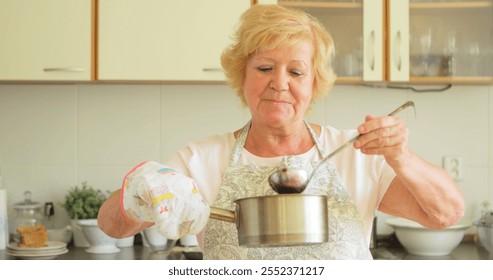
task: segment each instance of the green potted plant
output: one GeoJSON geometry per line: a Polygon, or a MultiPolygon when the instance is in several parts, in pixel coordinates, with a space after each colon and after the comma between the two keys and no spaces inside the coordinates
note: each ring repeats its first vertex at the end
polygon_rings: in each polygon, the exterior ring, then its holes
{"type": "Polygon", "coordinates": [[[96,219],[98,214],[99,209],[107,197],[102,191],[94,189],[90,186],[87,185],[87,182],[83,182],[81,187],[76,186],[69,190],[69,192],[66,196],[63,205],[68,214],[70,218],[74,220],[81,219],[96,219]]]}
{"type": "Polygon", "coordinates": [[[89,219],[97,219],[99,209],[107,197],[101,190],[95,189],[87,184],[87,182],[82,182],[81,187],[77,186],[71,188],[65,197],[65,201],[62,205],[71,219],[71,224],[73,231],[74,246],[79,247],[90,247],[89,243],[83,234],[81,229],[76,220],[89,219]]]}

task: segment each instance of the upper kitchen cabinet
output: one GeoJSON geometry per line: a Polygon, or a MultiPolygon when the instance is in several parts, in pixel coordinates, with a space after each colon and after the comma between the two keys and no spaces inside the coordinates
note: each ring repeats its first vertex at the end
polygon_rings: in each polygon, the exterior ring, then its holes
{"type": "Polygon", "coordinates": [[[92,25],[94,18],[91,0],[46,0],[42,1],[36,0],[0,0],[0,80],[90,80],[92,71],[91,67],[92,43],[92,25]]]}
{"type": "MultiPolygon", "coordinates": [[[[493,83],[493,1],[489,0],[477,1],[426,1],[410,0],[409,8],[410,54],[410,81],[415,82],[429,83],[434,82],[459,83],[493,83]]],[[[389,1],[392,5],[394,1],[389,1]]]]}
{"type": "Polygon", "coordinates": [[[98,79],[103,80],[203,81],[225,81],[220,64],[220,55],[229,42],[232,33],[242,12],[250,7],[250,0],[177,0],[99,0],[98,79]]]}
{"type": "Polygon", "coordinates": [[[338,76],[337,83],[386,82],[471,84],[493,83],[493,0],[476,1],[438,0],[327,0],[323,1],[291,0],[278,0],[277,4],[303,9],[317,18],[324,24],[333,36],[336,47],[336,55],[334,67],[338,76]]]}

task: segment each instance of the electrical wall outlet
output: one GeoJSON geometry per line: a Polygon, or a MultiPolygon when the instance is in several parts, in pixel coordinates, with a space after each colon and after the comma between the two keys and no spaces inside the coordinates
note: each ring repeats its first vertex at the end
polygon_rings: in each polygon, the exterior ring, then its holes
{"type": "Polygon", "coordinates": [[[463,168],[462,157],[458,156],[444,156],[443,159],[443,167],[446,172],[450,175],[453,180],[458,181],[462,180],[463,176],[463,168]]]}

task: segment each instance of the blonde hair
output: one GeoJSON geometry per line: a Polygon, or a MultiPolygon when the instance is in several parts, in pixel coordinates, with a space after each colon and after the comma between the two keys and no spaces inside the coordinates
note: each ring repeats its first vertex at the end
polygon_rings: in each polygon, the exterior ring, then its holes
{"type": "Polygon", "coordinates": [[[232,38],[233,42],[229,47],[225,49],[221,57],[221,63],[227,79],[231,87],[241,99],[245,106],[246,102],[242,88],[245,76],[246,63],[249,56],[258,51],[273,49],[282,46],[296,46],[306,40],[311,40],[314,48],[312,56],[315,80],[312,102],[318,100],[329,92],[335,81],[336,77],[331,65],[335,53],[333,39],[323,25],[315,18],[302,11],[275,5],[254,5],[241,16],[239,26],[232,38]]]}

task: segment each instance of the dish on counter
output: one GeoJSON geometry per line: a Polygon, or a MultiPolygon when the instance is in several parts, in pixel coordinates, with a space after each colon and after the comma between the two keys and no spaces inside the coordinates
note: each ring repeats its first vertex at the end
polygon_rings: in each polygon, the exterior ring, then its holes
{"type": "Polygon", "coordinates": [[[94,254],[107,254],[118,253],[122,250],[118,248],[118,247],[110,245],[100,245],[96,246],[92,246],[84,251],[94,254]]]}
{"type": "Polygon", "coordinates": [[[19,247],[16,242],[12,242],[7,245],[6,254],[16,257],[20,259],[29,260],[44,260],[53,259],[60,255],[68,252],[68,249],[66,247],[67,244],[63,242],[52,241],[48,241],[45,247],[38,247],[34,248],[26,247],[19,247]]]}
{"type": "Polygon", "coordinates": [[[401,218],[394,218],[386,220],[386,222],[395,229],[396,236],[399,241],[410,254],[424,256],[442,256],[449,255],[461,242],[467,229],[472,225],[468,224],[456,224],[447,228],[439,230],[435,230],[427,228],[413,221],[401,218]]]}
{"type": "Polygon", "coordinates": [[[58,256],[64,254],[68,252],[68,249],[64,248],[65,249],[60,249],[56,251],[40,252],[34,253],[36,252],[19,252],[13,251],[9,249],[6,250],[6,254],[25,260],[47,260],[54,259],[58,256]]]}

